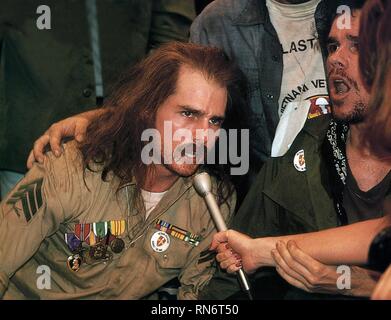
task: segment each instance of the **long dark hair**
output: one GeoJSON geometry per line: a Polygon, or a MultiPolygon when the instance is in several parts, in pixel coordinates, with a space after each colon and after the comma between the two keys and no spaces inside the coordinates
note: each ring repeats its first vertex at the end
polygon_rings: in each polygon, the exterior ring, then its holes
{"type": "Polygon", "coordinates": [[[360,68],[363,79],[371,94],[370,107],[371,105],[370,127],[366,142],[377,155],[382,158],[391,158],[391,106],[389,105],[391,100],[391,2],[387,0],[371,0],[366,3],[363,9],[361,17],[360,34],[360,68]]]}
{"type": "MultiPolygon", "coordinates": [[[[189,43],[172,42],[162,46],[155,50],[145,59],[125,72],[114,87],[111,94],[102,106],[107,109],[90,124],[87,130],[85,141],[80,145],[85,167],[91,170],[91,163],[97,163],[102,165],[102,179],[106,180],[109,172],[119,177],[121,184],[128,182],[135,176],[139,186],[143,184],[146,174],[146,166],[141,160],[141,151],[147,142],[141,141],[141,136],[144,130],[154,127],[157,110],[169,96],[175,92],[179,68],[184,65],[201,72],[207,79],[211,79],[228,90],[228,102],[225,121],[223,125],[225,129],[245,127],[248,122],[246,84],[243,75],[233,62],[229,60],[221,49],[189,43]]],[[[219,183],[218,192],[220,202],[224,202],[233,192],[227,172],[229,166],[219,165],[205,166],[205,169],[218,178],[219,183]]]]}

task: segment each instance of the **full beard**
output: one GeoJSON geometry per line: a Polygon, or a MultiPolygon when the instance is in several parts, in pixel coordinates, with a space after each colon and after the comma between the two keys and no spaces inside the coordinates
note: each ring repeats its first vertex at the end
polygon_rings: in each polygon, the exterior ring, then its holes
{"type": "Polygon", "coordinates": [[[193,175],[197,170],[199,166],[198,164],[181,164],[173,163],[171,164],[163,164],[168,170],[178,176],[183,177],[188,177],[193,175]]]}
{"type": "Polygon", "coordinates": [[[172,155],[172,163],[163,163],[166,169],[175,174],[182,177],[187,177],[193,175],[197,170],[200,164],[204,164],[206,160],[206,157],[208,150],[206,146],[202,144],[198,145],[195,143],[187,143],[176,146],[176,147],[172,155]]]}

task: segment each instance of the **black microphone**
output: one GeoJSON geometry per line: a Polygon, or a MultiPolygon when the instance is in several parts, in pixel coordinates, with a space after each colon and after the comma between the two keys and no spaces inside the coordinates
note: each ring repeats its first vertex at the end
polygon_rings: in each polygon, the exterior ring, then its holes
{"type": "MultiPolygon", "coordinates": [[[[214,222],[218,231],[226,231],[227,227],[223,217],[218,206],[215,198],[211,192],[211,179],[208,173],[203,172],[196,175],[193,179],[193,185],[198,194],[203,198],[204,198],[205,202],[214,222]]],[[[253,300],[250,285],[243,269],[242,268],[237,271],[237,275],[242,286],[242,289],[248,294],[249,300],[253,300]]]]}

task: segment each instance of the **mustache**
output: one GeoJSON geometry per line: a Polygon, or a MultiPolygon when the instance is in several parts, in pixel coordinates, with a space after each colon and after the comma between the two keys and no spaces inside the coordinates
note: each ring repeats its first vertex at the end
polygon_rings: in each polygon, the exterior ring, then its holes
{"type": "Polygon", "coordinates": [[[357,81],[356,81],[348,76],[346,72],[341,68],[333,68],[333,69],[329,71],[328,76],[329,79],[331,75],[339,76],[347,80],[347,81],[350,85],[356,89],[356,91],[360,91],[357,81]]]}
{"type": "Polygon", "coordinates": [[[184,143],[177,146],[174,151],[175,153],[180,152],[181,156],[185,156],[185,152],[189,150],[192,150],[192,153],[195,154],[199,154],[202,152],[203,155],[206,155],[208,152],[209,151],[206,145],[202,144],[192,143],[184,143]]]}

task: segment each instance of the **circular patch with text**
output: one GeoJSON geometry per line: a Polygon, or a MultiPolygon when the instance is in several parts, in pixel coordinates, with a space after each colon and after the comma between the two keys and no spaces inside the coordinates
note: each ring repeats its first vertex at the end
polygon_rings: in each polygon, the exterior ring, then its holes
{"type": "Polygon", "coordinates": [[[293,163],[294,163],[294,166],[298,171],[302,172],[306,171],[306,166],[304,154],[304,150],[299,150],[295,155],[293,163]]]}
{"type": "Polygon", "coordinates": [[[156,252],[163,252],[167,250],[170,244],[170,239],[168,234],[162,231],[158,231],[154,233],[151,238],[151,245],[152,249],[156,252]]]}

